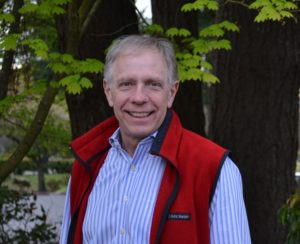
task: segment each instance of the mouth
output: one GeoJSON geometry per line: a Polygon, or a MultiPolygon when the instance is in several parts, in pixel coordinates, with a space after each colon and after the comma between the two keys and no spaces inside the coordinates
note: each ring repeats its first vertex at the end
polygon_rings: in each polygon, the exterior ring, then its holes
{"type": "Polygon", "coordinates": [[[127,113],[131,116],[135,118],[145,118],[151,115],[153,112],[141,112],[127,111],[127,113]]]}

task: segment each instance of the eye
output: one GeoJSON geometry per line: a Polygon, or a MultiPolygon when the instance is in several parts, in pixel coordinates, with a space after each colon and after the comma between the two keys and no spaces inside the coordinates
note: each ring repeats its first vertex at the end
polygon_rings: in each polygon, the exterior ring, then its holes
{"type": "Polygon", "coordinates": [[[148,81],[147,84],[149,86],[155,88],[161,88],[162,87],[162,83],[158,81],[156,81],[150,80],[152,81],[148,81]]]}
{"type": "Polygon", "coordinates": [[[133,82],[131,81],[123,81],[119,83],[119,87],[123,88],[122,87],[124,88],[129,87],[133,85],[133,82]]]}

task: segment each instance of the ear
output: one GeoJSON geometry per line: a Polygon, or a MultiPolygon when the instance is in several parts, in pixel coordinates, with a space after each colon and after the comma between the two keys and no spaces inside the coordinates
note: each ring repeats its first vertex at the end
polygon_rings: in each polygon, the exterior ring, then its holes
{"type": "Polygon", "coordinates": [[[103,86],[106,97],[107,100],[110,107],[113,107],[113,101],[112,97],[111,88],[109,82],[105,80],[103,80],[103,86]]]}
{"type": "Polygon", "coordinates": [[[175,81],[171,86],[170,88],[168,102],[168,108],[171,108],[177,92],[179,87],[179,81],[175,81]]]}

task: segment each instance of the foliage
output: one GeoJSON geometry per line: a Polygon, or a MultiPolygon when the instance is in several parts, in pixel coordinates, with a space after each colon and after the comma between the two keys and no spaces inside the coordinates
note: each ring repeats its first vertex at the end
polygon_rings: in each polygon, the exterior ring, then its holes
{"type": "Polygon", "coordinates": [[[300,242],[300,187],[297,192],[291,196],[289,198],[285,204],[283,205],[279,211],[279,219],[281,224],[289,226],[289,232],[287,238],[287,243],[290,244],[295,244],[300,242]]]}
{"type": "MultiPolygon", "coordinates": [[[[42,157],[48,157],[57,155],[63,157],[68,156],[69,151],[67,146],[71,138],[70,127],[68,119],[63,117],[67,113],[65,110],[64,100],[60,101],[58,97],[51,111],[41,132],[29,153],[28,157],[32,158],[34,161],[42,157]]],[[[40,89],[32,89],[30,94],[22,98],[20,102],[16,102],[2,114],[0,133],[11,139],[17,143],[19,143],[26,132],[26,130],[31,122],[39,95],[34,92],[40,92],[40,89]]]]}
{"type": "MultiPolygon", "coordinates": [[[[53,86],[60,86],[66,89],[66,91],[72,94],[77,94],[81,93],[83,89],[87,89],[92,87],[92,83],[87,76],[88,73],[101,73],[103,69],[103,63],[95,59],[77,60],[69,54],[63,54],[51,51],[53,43],[52,43],[54,32],[50,32],[52,36],[45,37],[44,29],[54,28],[54,17],[65,13],[64,5],[70,2],[70,0],[44,0],[38,1],[25,1],[24,5],[19,11],[22,15],[25,24],[23,32],[19,34],[15,33],[7,34],[0,36],[0,47],[2,51],[14,50],[20,52],[25,49],[26,55],[28,55],[30,50],[32,53],[27,61],[31,62],[35,60],[44,61],[48,62],[48,67],[53,73],[58,75],[59,79],[60,80],[51,82],[53,86]],[[47,23],[46,28],[44,22],[47,23]]],[[[7,12],[6,8],[3,8],[0,14],[0,24],[3,23],[8,25],[14,21],[13,15],[7,12]]],[[[0,114],[1,112],[1,102],[0,103],[0,114]]]]}
{"type": "MultiPolygon", "coordinates": [[[[295,18],[292,11],[296,11],[298,9],[296,0],[257,0],[253,2],[249,5],[242,1],[233,1],[229,0],[225,3],[230,3],[241,4],[246,7],[250,9],[254,9],[258,11],[257,15],[254,20],[255,22],[276,21],[282,21],[287,18],[295,18]]],[[[217,1],[213,0],[197,0],[193,2],[185,4],[181,9],[183,12],[196,11],[202,11],[206,9],[210,10],[215,11],[219,10],[219,5],[217,1]]]]}
{"type": "Polygon", "coordinates": [[[38,208],[36,204],[36,196],[26,193],[21,193],[17,191],[9,190],[4,187],[0,187],[0,204],[1,208],[0,217],[1,221],[0,224],[0,243],[56,243],[57,241],[56,227],[48,223],[47,216],[45,211],[43,207],[38,208]]]}
{"type": "MultiPolygon", "coordinates": [[[[26,191],[27,192],[37,192],[38,190],[38,180],[36,175],[35,174],[31,174],[21,175],[14,174],[9,177],[3,182],[3,186],[5,186],[12,190],[16,190],[20,192],[26,191]]],[[[49,192],[61,193],[65,193],[68,184],[70,173],[68,172],[69,173],[64,173],[46,174],[45,177],[45,183],[46,187],[49,192]],[[57,189],[57,185],[58,183],[58,187],[57,189]]]]}
{"type": "MultiPolygon", "coordinates": [[[[52,161],[52,160],[48,162],[46,169],[48,171],[56,173],[65,173],[69,174],[71,172],[72,164],[73,166],[73,161],[67,161],[62,159],[61,161],[52,161]]],[[[29,160],[24,160],[16,169],[14,172],[16,175],[22,175],[26,170],[31,171],[37,171],[37,166],[33,161],[29,160]]],[[[0,161],[1,163],[1,159],[0,157],[0,161]]]]}
{"type": "Polygon", "coordinates": [[[297,6],[296,1],[276,0],[257,0],[248,6],[250,7],[248,8],[259,10],[259,12],[255,19],[256,22],[263,22],[268,20],[275,21],[281,21],[286,18],[294,18],[294,14],[290,11],[297,10],[297,6]]]}
{"type": "Polygon", "coordinates": [[[196,80],[208,83],[215,83],[220,81],[212,72],[212,65],[207,60],[207,55],[216,50],[231,50],[231,45],[228,39],[224,39],[224,35],[228,32],[238,32],[239,30],[238,26],[234,23],[227,21],[219,22],[202,29],[199,33],[198,38],[191,37],[191,33],[188,29],[172,27],[164,31],[162,27],[156,24],[148,26],[146,30],[149,34],[164,36],[172,40],[176,49],[176,54],[178,65],[179,77],[181,81],[196,80]]]}
{"type": "Polygon", "coordinates": [[[50,56],[51,61],[48,65],[49,69],[50,67],[54,73],[59,74],[65,74],[66,76],[59,81],[58,84],[66,88],[67,91],[72,94],[77,94],[81,93],[83,89],[92,88],[92,82],[87,78],[81,75],[87,73],[99,73],[103,71],[103,63],[99,61],[94,59],[78,60],[75,59],[69,54],[51,53],[50,56]]]}
{"type": "MultiPolygon", "coordinates": [[[[179,77],[181,81],[196,80],[202,81],[208,83],[215,83],[220,81],[212,72],[212,66],[208,61],[207,57],[214,51],[224,50],[228,51],[232,48],[229,40],[225,38],[226,33],[233,33],[239,31],[238,24],[226,20],[219,23],[215,23],[203,28],[199,33],[198,37],[192,38],[189,30],[182,28],[171,27],[165,31],[160,25],[155,24],[147,27],[146,32],[154,35],[165,36],[172,40],[176,47],[176,54],[178,62],[179,77]]],[[[261,22],[270,20],[275,21],[282,21],[286,18],[290,18],[295,17],[291,11],[298,9],[295,1],[283,0],[258,0],[247,6],[244,2],[234,1],[227,1],[226,3],[232,2],[241,4],[250,9],[258,10],[258,13],[254,21],[261,22]]],[[[182,12],[197,11],[203,12],[206,11],[219,11],[219,3],[214,0],[197,0],[193,2],[184,4],[181,9],[182,12]]]]}
{"type": "Polygon", "coordinates": [[[181,10],[184,12],[195,11],[202,11],[206,9],[214,11],[216,11],[219,9],[219,5],[217,1],[213,0],[197,0],[191,3],[188,3],[182,6],[181,10]]]}
{"type": "Polygon", "coordinates": [[[46,0],[42,1],[37,1],[39,2],[31,1],[27,1],[24,6],[23,6],[19,12],[24,15],[25,14],[33,14],[38,17],[44,19],[48,19],[55,16],[55,15],[59,15],[65,13],[63,6],[64,5],[71,1],[72,0],[46,0]]]}

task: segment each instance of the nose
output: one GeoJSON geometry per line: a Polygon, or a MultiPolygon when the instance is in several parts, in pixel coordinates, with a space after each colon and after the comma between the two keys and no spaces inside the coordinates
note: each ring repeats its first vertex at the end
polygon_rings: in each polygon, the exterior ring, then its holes
{"type": "Polygon", "coordinates": [[[133,91],[133,93],[131,95],[131,100],[133,103],[140,104],[146,103],[148,100],[148,95],[147,95],[145,87],[143,85],[139,84],[140,85],[137,85],[133,91]]]}

